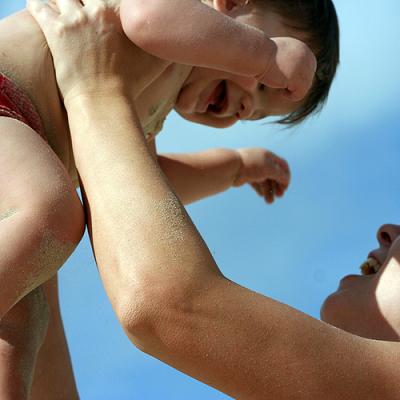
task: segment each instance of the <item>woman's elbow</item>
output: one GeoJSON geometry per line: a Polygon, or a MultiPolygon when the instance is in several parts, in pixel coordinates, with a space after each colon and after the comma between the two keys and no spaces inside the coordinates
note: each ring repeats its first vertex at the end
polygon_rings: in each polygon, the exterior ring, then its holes
{"type": "Polygon", "coordinates": [[[158,347],[161,342],[168,342],[168,335],[175,336],[174,330],[184,323],[185,316],[185,312],[192,301],[190,293],[187,288],[179,287],[179,284],[171,285],[161,279],[158,282],[143,280],[136,288],[119,300],[116,311],[120,324],[131,342],[139,349],[152,355],[154,346],[158,347]]]}

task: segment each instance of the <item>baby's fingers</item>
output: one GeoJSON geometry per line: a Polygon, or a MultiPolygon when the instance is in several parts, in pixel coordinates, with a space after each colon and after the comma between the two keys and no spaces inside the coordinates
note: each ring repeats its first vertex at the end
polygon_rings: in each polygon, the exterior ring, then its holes
{"type": "Polygon", "coordinates": [[[259,189],[257,190],[261,191],[265,201],[269,204],[273,203],[277,197],[282,197],[286,191],[287,187],[275,181],[269,179],[264,182],[260,184],[259,185],[259,189]]]}
{"type": "Polygon", "coordinates": [[[306,96],[311,88],[313,80],[313,75],[309,77],[304,77],[298,76],[290,82],[285,90],[283,90],[283,96],[287,98],[293,102],[297,102],[303,100],[306,96]]]}
{"type": "Polygon", "coordinates": [[[275,182],[271,180],[266,180],[263,184],[263,189],[264,197],[265,201],[269,204],[272,204],[274,200],[275,194],[275,182]]]}
{"type": "Polygon", "coordinates": [[[287,188],[287,186],[284,186],[278,183],[276,183],[275,194],[278,197],[282,197],[284,194],[287,188]]]}
{"type": "Polygon", "coordinates": [[[258,183],[252,183],[250,184],[257,193],[259,195],[263,197],[264,197],[263,190],[262,192],[261,185],[258,183]]]}
{"type": "Polygon", "coordinates": [[[285,187],[289,186],[291,176],[289,167],[286,161],[277,157],[273,160],[273,170],[269,178],[270,178],[277,182],[281,185],[285,187]]]}
{"type": "Polygon", "coordinates": [[[294,80],[290,81],[287,88],[284,92],[284,96],[293,102],[297,102],[303,100],[307,95],[311,89],[314,79],[316,71],[316,65],[315,58],[314,55],[310,62],[310,66],[302,73],[299,73],[294,80]]]}
{"type": "Polygon", "coordinates": [[[304,85],[298,86],[290,86],[285,90],[283,91],[283,95],[291,101],[294,102],[298,102],[304,99],[308,93],[311,87],[311,84],[307,85],[302,84],[304,85]]]}

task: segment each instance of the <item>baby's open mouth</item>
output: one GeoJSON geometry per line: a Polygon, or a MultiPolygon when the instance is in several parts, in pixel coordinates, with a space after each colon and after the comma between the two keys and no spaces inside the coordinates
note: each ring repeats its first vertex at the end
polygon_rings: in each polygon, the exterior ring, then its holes
{"type": "Polygon", "coordinates": [[[223,111],[227,104],[227,88],[226,81],[221,81],[221,82],[215,89],[209,101],[208,107],[207,108],[207,112],[211,112],[217,114],[221,113],[223,111]]]}
{"type": "Polygon", "coordinates": [[[375,258],[369,257],[360,267],[362,275],[369,275],[374,274],[378,272],[381,266],[377,260],[375,258]]]}

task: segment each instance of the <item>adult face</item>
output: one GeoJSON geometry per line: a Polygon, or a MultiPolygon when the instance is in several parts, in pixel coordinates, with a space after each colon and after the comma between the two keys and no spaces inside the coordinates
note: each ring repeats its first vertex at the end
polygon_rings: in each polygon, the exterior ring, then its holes
{"type": "Polygon", "coordinates": [[[367,260],[363,265],[364,275],[350,275],[343,278],[340,282],[338,289],[325,300],[321,310],[321,318],[326,322],[354,334],[368,338],[395,341],[400,341],[400,225],[382,225],[377,234],[379,247],[368,254],[367,260]]]}
{"type": "MultiPolygon", "coordinates": [[[[211,69],[195,67],[184,84],[178,97],[175,109],[181,116],[191,121],[221,128],[231,126],[239,120],[257,120],[269,116],[285,115],[297,109],[301,102],[293,102],[283,96],[281,90],[272,89],[260,84],[253,78],[249,78],[211,69]]],[[[270,37],[292,36],[302,40],[298,33],[294,34],[284,23],[280,16],[272,12],[256,6],[248,6],[244,8],[236,7],[226,14],[234,19],[262,30],[270,37]]],[[[216,3],[208,2],[211,6],[216,3]]]]}

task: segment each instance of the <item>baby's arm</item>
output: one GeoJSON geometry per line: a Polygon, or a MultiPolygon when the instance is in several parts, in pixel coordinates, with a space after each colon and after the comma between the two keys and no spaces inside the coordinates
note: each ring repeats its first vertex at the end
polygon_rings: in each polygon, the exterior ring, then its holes
{"type": "Polygon", "coordinates": [[[219,149],[213,149],[196,153],[159,155],[158,160],[159,164],[177,195],[185,205],[201,199],[224,191],[234,186],[240,186],[247,183],[251,184],[260,196],[264,197],[268,203],[272,203],[275,196],[281,197],[289,184],[290,174],[287,162],[272,153],[260,148],[250,148],[241,150],[219,149]]]}
{"type": "Polygon", "coordinates": [[[265,70],[273,49],[271,41],[263,32],[248,25],[242,24],[206,5],[197,0],[121,0],[121,19],[124,30],[130,40],[148,52],[164,59],[179,63],[213,68],[247,76],[255,76],[265,70]]]}
{"type": "MultiPolygon", "coordinates": [[[[300,100],[306,95],[312,84],[316,68],[315,57],[309,48],[302,42],[293,38],[284,37],[271,39],[262,31],[252,26],[240,22],[228,16],[230,10],[223,9],[219,12],[197,0],[122,0],[120,10],[123,29],[130,40],[147,52],[163,59],[182,64],[211,68],[236,74],[255,78],[269,87],[285,89],[288,96],[294,101],[300,100]]],[[[233,7],[245,7],[245,1],[231,1],[233,7]]]]}

